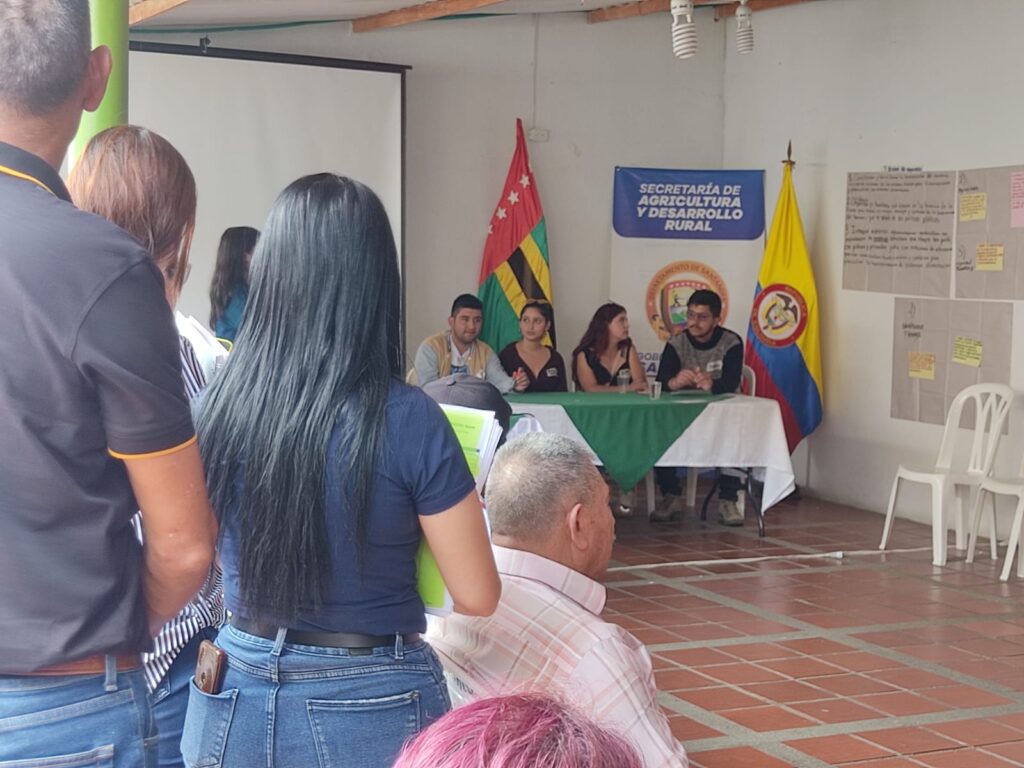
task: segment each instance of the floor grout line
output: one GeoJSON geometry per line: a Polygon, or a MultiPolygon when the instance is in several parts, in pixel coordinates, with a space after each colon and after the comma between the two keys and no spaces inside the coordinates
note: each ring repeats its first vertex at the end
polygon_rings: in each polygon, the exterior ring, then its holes
{"type": "MultiPolygon", "coordinates": [[[[871,743],[864,734],[873,730],[925,729],[937,725],[1010,716],[1021,718],[1004,727],[1020,737],[1011,743],[1024,747],[1024,678],[998,679],[1000,663],[1012,673],[1024,657],[1024,610],[999,611],[1016,592],[1014,583],[1000,585],[993,573],[1000,565],[985,558],[971,568],[952,557],[948,567],[936,570],[923,560],[908,556],[931,550],[924,537],[906,536],[905,526],[914,525],[916,534],[928,528],[901,521],[899,539],[921,538],[922,546],[882,551],[835,546],[833,552],[827,551],[845,522],[833,520],[791,526],[803,537],[816,530],[821,541],[803,544],[786,540],[786,527],[768,521],[773,538],[758,539],[752,530],[744,529],[739,537],[731,531],[668,529],[669,537],[658,527],[643,536],[622,536],[617,543],[616,569],[610,571],[604,586],[623,595],[609,595],[608,614],[612,622],[620,617],[630,632],[650,631],[650,640],[669,633],[682,634],[691,626],[710,631],[739,632],[737,636],[701,639],[694,630],[694,639],[646,644],[649,651],[658,656],[656,676],[683,669],[707,679],[707,685],[661,691],[658,699],[666,711],[719,734],[684,740],[695,765],[703,765],[702,753],[714,760],[706,768],[727,768],[730,750],[746,746],[796,768],[821,768],[832,764],[786,744],[798,740],[855,736],[871,743]],[[960,650],[965,661],[922,658],[869,640],[873,634],[921,632],[919,644],[960,650]],[[761,732],[722,713],[761,707],[780,724],[800,723],[785,713],[813,723],[761,732]],[[761,694],[755,686],[772,682],[800,684],[821,690],[821,698],[795,701],[772,700],[766,687],[761,694]],[[835,674],[805,676],[769,666],[785,659],[828,661],[831,655],[845,656],[834,660],[835,674]],[[754,698],[730,711],[720,706],[708,708],[683,698],[681,694],[705,689],[710,693],[701,702],[711,704],[715,690],[738,692],[754,698]],[[819,704],[846,702],[864,709],[834,713],[840,715],[875,712],[869,719],[822,722],[815,715],[824,710],[796,708],[811,701],[819,704]],[[826,623],[829,614],[844,615],[828,602],[841,602],[845,593],[857,597],[850,621],[863,616],[863,623],[836,627],[820,625],[799,617],[813,614],[826,623]],[[814,684],[836,676],[858,677],[887,685],[890,690],[871,691],[867,686],[850,694],[814,684]],[[722,664],[687,664],[664,654],[705,650],[722,651],[722,664]],[[763,656],[747,659],[729,649],[737,645],[780,645],[779,658],[763,656]],[[868,653],[895,665],[891,670],[850,667],[859,658],[846,653],[868,653]],[[693,540],[680,544],[678,534],[685,533],[723,557],[713,559],[685,560],[696,548],[693,540]],[[812,640],[830,641],[845,649],[820,653],[784,644],[812,640]],[[908,613],[907,620],[871,623],[874,596],[878,595],[877,618],[899,618],[897,613],[919,605],[930,616],[908,613]],[[943,710],[890,716],[873,704],[909,710],[919,701],[923,707],[942,706],[943,710]],[[933,674],[950,683],[927,688],[913,682],[913,672],[933,674]],[[792,631],[744,633],[759,628],[741,616],[787,627],[792,631]],[[675,612],[688,621],[684,624],[655,623],[655,611],[675,612]],[[745,670],[770,673],[778,679],[735,682],[745,670]],[[952,697],[961,692],[960,685],[979,705],[958,708],[952,697]],[[777,588],[781,599],[759,604],[748,599],[777,588]],[[845,555],[831,563],[801,566],[794,563],[830,559],[839,550],[845,555]],[[621,562],[649,550],[651,562],[629,564],[621,562]],[[652,588],[652,594],[629,590],[653,584],[669,589],[669,595],[652,588]],[[722,677],[737,675],[731,681],[715,677],[714,668],[724,665],[737,665],[736,670],[721,670],[722,677]],[[703,603],[690,608],[684,599],[674,604],[661,602],[679,595],[703,603]],[[714,607],[737,612],[738,618],[715,618],[714,607]],[[978,624],[976,639],[953,628],[978,624]],[[951,628],[948,636],[959,639],[941,641],[942,634],[923,632],[943,627],[951,628]],[[1006,625],[991,636],[980,631],[987,623],[1006,625]],[[1002,640],[1006,648],[1020,647],[1020,654],[982,643],[1002,640]],[[800,606],[801,614],[790,615],[771,608],[800,606]],[[758,554],[758,549],[789,549],[789,554],[758,554]],[[721,572],[714,569],[749,566],[749,569],[721,572]],[[681,576],[662,573],[667,568],[681,569],[681,576]],[[863,576],[864,592],[858,592],[858,573],[863,576]],[[889,579],[900,588],[888,591],[885,586],[889,579]],[[989,677],[968,674],[977,659],[976,671],[989,677]],[[1002,638],[1020,636],[1017,643],[1002,638]],[[640,617],[651,612],[650,622],[640,617]],[[952,668],[952,662],[969,671],[952,668]],[[889,670],[895,681],[885,679],[889,670]]],[[[950,736],[946,749],[966,752],[984,750],[950,736]]],[[[863,539],[868,525],[855,523],[851,541],[863,539]]],[[[905,758],[905,765],[926,765],[912,756],[929,750],[923,749],[905,758]]],[[[880,746],[880,751],[896,752],[891,746],[880,746]]],[[[732,703],[719,697],[718,704],[732,703]]],[[[790,691],[776,689],[779,696],[790,691]]]]}

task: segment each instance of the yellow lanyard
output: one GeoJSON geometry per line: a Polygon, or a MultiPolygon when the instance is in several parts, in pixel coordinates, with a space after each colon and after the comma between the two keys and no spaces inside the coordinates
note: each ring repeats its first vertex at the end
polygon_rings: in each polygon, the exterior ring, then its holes
{"type": "Polygon", "coordinates": [[[53,195],[56,194],[47,185],[34,177],[24,173],[15,170],[5,166],[0,165],[0,173],[8,175],[17,178],[29,181],[37,185],[53,195]]]}

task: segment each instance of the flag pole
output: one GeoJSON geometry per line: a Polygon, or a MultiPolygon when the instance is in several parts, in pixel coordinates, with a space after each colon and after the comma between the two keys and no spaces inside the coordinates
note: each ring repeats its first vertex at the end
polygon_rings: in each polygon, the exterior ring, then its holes
{"type": "MultiPolygon", "coordinates": [[[[810,486],[811,460],[811,454],[810,443],[812,438],[812,434],[807,434],[802,440],[804,451],[804,482],[805,486],[810,486]]],[[[792,169],[797,164],[792,159],[792,139],[788,141],[786,158],[782,163],[792,169]]],[[[797,487],[795,495],[799,496],[799,490],[797,487]]]]}

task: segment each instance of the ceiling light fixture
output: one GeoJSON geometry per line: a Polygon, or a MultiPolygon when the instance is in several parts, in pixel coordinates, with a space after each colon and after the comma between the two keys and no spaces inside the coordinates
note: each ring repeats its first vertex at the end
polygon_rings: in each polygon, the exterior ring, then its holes
{"type": "Polygon", "coordinates": [[[672,31],[673,51],[678,58],[684,59],[692,57],[697,53],[697,40],[696,25],[694,21],[694,0],[671,0],[670,11],[673,18],[672,31]]]}
{"type": "Polygon", "coordinates": [[[748,5],[749,0],[739,0],[740,4],[736,10],[735,16],[737,25],[736,34],[736,46],[738,54],[748,54],[754,51],[754,33],[752,25],[752,13],[748,5]]]}

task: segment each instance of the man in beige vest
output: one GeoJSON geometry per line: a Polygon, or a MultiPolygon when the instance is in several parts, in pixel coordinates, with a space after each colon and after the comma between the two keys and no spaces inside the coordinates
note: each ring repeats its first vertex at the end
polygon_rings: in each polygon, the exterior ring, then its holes
{"type": "Polygon", "coordinates": [[[448,322],[449,330],[429,337],[418,347],[414,361],[416,384],[422,386],[439,378],[458,373],[466,373],[472,376],[485,379],[503,393],[511,391],[522,391],[529,384],[525,372],[518,370],[510,377],[503,368],[497,355],[486,343],[478,339],[483,323],[483,306],[478,298],[470,294],[462,294],[454,300],[448,322]]]}

